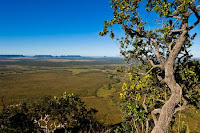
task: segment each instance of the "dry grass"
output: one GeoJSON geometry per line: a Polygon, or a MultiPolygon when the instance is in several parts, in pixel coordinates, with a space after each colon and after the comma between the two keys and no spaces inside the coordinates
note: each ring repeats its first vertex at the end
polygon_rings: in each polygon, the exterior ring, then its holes
{"type": "MultiPolygon", "coordinates": [[[[115,92],[122,90],[119,84],[118,87],[114,88],[110,90],[106,89],[106,86],[110,83],[114,83],[115,79],[109,79],[109,73],[113,73],[113,70],[102,70],[102,64],[98,66],[94,64],[94,68],[91,66],[84,66],[84,69],[81,70],[82,66],[58,67],[45,67],[13,65],[8,65],[0,66],[0,97],[4,96],[7,99],[5,100],[7,104],[12,104],[17,103],[25,99],[37,99],[44,96],[56,96],[60,95],[64,92],[73,93],[80,96],[89,108],[96,108],[98,111],[96,118],[99,121],[107,125],[111,124],[115,124],[121,122],[121,113],[118,107],[118,103],[115,101],[119,101],[119,94],[115,92]],[[118,100],[113,100],[110,96],[114,96],[118,100]]],[[[65,59],[61,61],[66,61],[65,59]]],[[[2,105],[1,100],[0,105],[2,105]]]]}
{"type": "Polygon", "coordinates": [[[4,62],[4,61],[8,62],[17,61],[15,60],[0,60],[0,62],[4,62]]]}
{"type": "Polygon", "coordinates": [[[55,62],[70,62],[74,61],[77,62],[91,62],[95,60],[85,60],[79,59],[81,60],[77,60],[63,59],[46,59],[46,61],[55,62]]]}

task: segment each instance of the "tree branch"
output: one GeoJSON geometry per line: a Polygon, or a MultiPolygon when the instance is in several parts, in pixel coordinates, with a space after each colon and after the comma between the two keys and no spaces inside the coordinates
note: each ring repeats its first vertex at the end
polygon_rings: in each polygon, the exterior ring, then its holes
{"type": "Polygon", "coordinates": [[[190,30],[194,28],[198,23],[199,25],[200,19],[198,19],[195,23],[188,28],[188,30],[190,30]]]}
{"type": "Polygon", "coordinates": [[[159,80],[162,84],[164,81],[164,79],[160,76],[157,74],[158,81],[159,80]]]}
{"type": "Polygon", "coordinates": [[[164,58],[160,56],[158,45],[157,41],[155,39],[151,38],[149,39],[154,43],[155,49],[155,53],[158,59],[164,64],[165,62],[164,58]]]}
{"type": "Polygon", "coordinates": [[[172,33],[178,33],[183,31],[183,29],[180,29],[176,30],[171,30],[172,33]]]}
{"type": "Polygon", "coordinates": [[[197,11],[200,11],[200,5],[199,5],[196,7],[197,11]]]}
{"type": "Polygon", "coordinates": [[[171,28],[173,28],[176,23],[177,23],[179,19],[175,19],[177,20],[172,24],[171,28]]]}
{"type": "Polygon", "coordinates": [[[146,74],[146,75],[150,73],[154,68],[162,68],[164,66],[160,65],[154,65],[146,74]]]}
{"type": "Polygon", "coordinates": [[[127,32],[132,38],[136,35],[142,38],[142,37],[148,39],[149,39],[154,43],[155,49],[155,53],[158,59],[164,64],[165,62],[164,58],[160,56],[158,45],[157,41],[153,38],[145,34],[142,34],[137,31],[127,27],[125,28],[125,32],[127,32]]]}
{"type": "Polygon", "coordinates": [[[169,45],[168,48],[169,48],[169,52],[173,51],[172,50],[172,46],[175,40],[173,38],[172,41],[169,45]]]}
{"type": "Polygon", "coordinates": [[[199,10],[200,6],[200,5],[196,7],[194,6],[196,5],[189,5],[189,8],[193,11],[191,12],[196,14],[195,15],[197,18],[198,20],[200,17],[198,12],[200,9],[199,10]]]}
{"type": "Polygon", "coordinates": [[[174,114],[178,113],[177,112],[185,109],[188,108],[187,105],[188,101],[182,97],[183,102],[184,101],[183,105],[175,109],[174,114]]]}
{"type": "Polygon", "coordinates": [[[136,133],[139,133],[136,122],[134,121],[136,120],[133,120],[136,131],[136,133]]]}
{"type": "MultiPolygon", "coordinates": [[[[195,10],[200,11],[200,5],[195,8],[197,9],[195,10]]],[[[189,16],[193,13],[195,12],[192,11],[190,12],[189,12],[188,16],[189,16]]]]}
{"type": "Polygon", "coordinates": [[[156,114],[160,113],[161,111],[160,107],[159,109],[154,109],[151,113],[153,120],[155,124],[156,125],[158,121],[156,117],[156,114]]]}
{"type": "MultiPolygon", "coordinates": [[[[165,69],[166,67],[167,65],[167,68],[173,68],[174,63],[176,58],[177,57],[184,42],[186,38],[186,36],[185,36],[188,32],[187,28],[188,24],[189,23],[183,23],[182,26],[181,30],[182,28],[183,30],[179,37],[176,41],[176,43],[172,50],[171,51],[167,60],[165,64],[165,69]]],[[[168,74],[172,74],[170,71],[168,74]]],[[[168,75],[166,76],[165,74],[165,77],[169,77],[168,75]]]]}
{"type": "Polygon", "coordinates": [[[194,13],[197,19],[197,21],[187,29],[190,30],[196,26],[200,21],[200,16],[198,12],[199,11],[200,11],[199,7],[200,9],[200,5],[196,7],[194,6],[196,5],[189,5],[189,7],[192,11],[188,14],[191,15],[193,13],[194,13]]]}
{"type": "Polygon", "coordinates": [[[148,60],[152,66],[153,67],[149,70],[148,71],[146,74],[148,74],[155,68],[159,68],[163,69],[163,65],[155,65],[152,60],[148,59],[148,60]]]}
{"type": "Polygon", "coordinates": [[[149,74],[155,67],[153,67],[145,74],[149,74]]]}
{"type": "Polygon", "coordinates": [[[178,19],[180,19],[182,18],[178,16],[168,15],[167,17],[178,19]]]}
{"type": "Polygon", "coordinates": [[[146,118],[146,129],[145,133],[148,133],[149,127],[149,120],[150,119],[146,118]]]}
{"type": "Polygon", "coordinates": [[[143,101],[143,104],[142,105],[145,110],[146,114],[148,111],[146,104],[145,106],[146,98],[146,93],[143,101]]]}
{"type": "Polygon", "coordinates": [[[152,66],[156,66],[155,65],[152,60],[148,59],[148,60],[151,64],[152,66]]]}
{"type": "Polygon", "coordinates": [[[154,100],[164,103],[165,103],[165,100],[157,99],[154,100]]]}

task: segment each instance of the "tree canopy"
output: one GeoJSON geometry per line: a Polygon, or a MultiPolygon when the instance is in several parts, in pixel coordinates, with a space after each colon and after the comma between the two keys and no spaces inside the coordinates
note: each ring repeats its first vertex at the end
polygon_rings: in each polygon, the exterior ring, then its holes
{"type": "Polygon", "coordinates": [[[173,116],[179,111],[189,108],[189,104],[194,106],[198,109],[199,92],[196,87],[199,84],[200,78],[199,79],[200,66],[199,62],[191,59],[192,55],[190,54],[189,49],[192,45],[192,40],[195,40],[196,33],[192,34],[190,31],[198,25],[200,21],[200,0],[117,0],[111,0],[110,3],[113,10],[113,17],[110,21],[105,21],[103,31],[98,34],[102,36],[109,34],[111,38],[119,41],[120,45],[121,53],[129,63],[134,59],[139,60],[141,63],[138,68],[132,69],[129,70],[130,80],[130,85],[124,84],[122,90],[121,97],[123,100],[123,106],[125,125],[124,131],[147,132],[151,131],[153,133],[167,133],[172,120],[173,116]],[[141,12],[146,12],[145,15],[152,14],[152,13],[158,16],[155,23],[156,27],[148,28],[148,22],[144,21],[143,15],[141,18],[141,12]],[[124,32],[124,34],[119,38],[115,32],[115,25],[119,25],[124,32]],[[145,10],[140,8],[145,4],[145,10]],[[152,125],[151,117],[154,120],[152,125]],[[191,19],[191,17],[195,17],[195,19],[191,19]]]}
{"type": "Polygon", "coordinates": [[[2,112],[0,114],[0,126],[1,124],[0,132],[13,133],[20,133],[43,132],[56,132],[57,130],[61,130],[61,132],[82,132],[86,131],[89,132],[95,129],[96,132],[101,129],[94,124],[98,124],[94,119],[94,114],[98,111],[94,109],[87,110],[85,103],[77,96],[73,94],[66,94],[66,91],[62,96],[56,97],[45,97],[36,101],[28,101],[30,102],[25,101],[16,105],[12,105],[8,106],[4,105],[2,112]]]}

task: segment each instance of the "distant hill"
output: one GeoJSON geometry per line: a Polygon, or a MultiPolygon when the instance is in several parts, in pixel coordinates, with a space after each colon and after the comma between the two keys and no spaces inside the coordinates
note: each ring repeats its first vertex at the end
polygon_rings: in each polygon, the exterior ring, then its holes
{"type": "Polygon", "coordinates": [[[0,57],[26,57],[23,55],[0,55],[0,57]]]}
{"type": "Polygon", "coordinates": [[[49,57],[47,58],[52,57],[54,56],[51,55],[36,55],[33,57],[49,57]]]}
{"type": "Polygon", "coordinates": [[[62,55],[59,57],[82,57],[79,55],[62,55]]]}
{"type": "Polygon", "coordinates": [[[63,55],[59,56],[45,55],[36,55],[33,57],[42,58],[50,58],[57,57],[61,58],[74,57],[82,57],[79,55],[63,55]]]}

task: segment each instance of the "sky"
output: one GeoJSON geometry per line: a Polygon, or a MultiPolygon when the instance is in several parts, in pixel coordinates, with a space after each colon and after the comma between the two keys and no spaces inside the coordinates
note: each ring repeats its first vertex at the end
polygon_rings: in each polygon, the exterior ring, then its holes
{"type": "MultiPolygon", "coordinates": [[[[112,10],[110,7],[109,0],[0,0],[0,54],[12,54],[35,55],[43,54],[56,55],[71,55],[94,56],[120,56],[118,42],[111,40],[109,36],[102,37],[97,34],[103,29],[104,20],[110,20],[112,17],[112,10]]],[[[200,52],[199,54],[200,47],[199,43],[200,39],[198,39],[194,42],[194,46],[191,50],[195,57],[200,57],[200,52]]],[[[151,16],[146,16],[144,14],[140,14],[146,17],[147,21],[151,19],[151,16]]]]}

